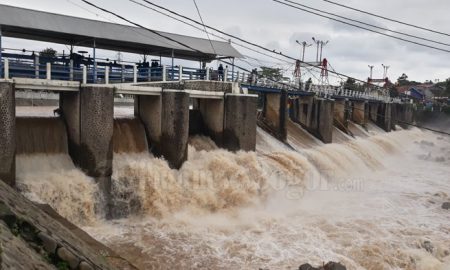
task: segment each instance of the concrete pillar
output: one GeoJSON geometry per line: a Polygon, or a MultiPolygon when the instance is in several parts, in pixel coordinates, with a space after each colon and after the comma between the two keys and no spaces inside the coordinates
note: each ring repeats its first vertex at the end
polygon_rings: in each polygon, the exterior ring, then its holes
{"type": "Polygon", "coordinates": [[[205,135],[209,136],[219,147],[223,146],[224,119],[224,99],[203,99],[199,101],[199,106],[203,121],[205,135]]]}
{"type": "Polygon", "coordinates": [[[380,103],[378,106],[377,120],[376,123],[378,126],[387,132],[390,132],[391,130],[391,104],[389,103],[380,103]]]}
{"type": "Polygon", "coordinates": [[[369,102],[369,116],[370,120],[371,120],[376,123],[377,122],[378,114],[378,109],[379,103],[377,102],[369,102]]]}
{"type": "Polygon", "coordinates": [[[287,129],[286,122],[288,114],[287,113],[287,93],[285,90],[280,93],[270,93],[266,94],[266,101],[264,111],[264,117],[267,123],[279,138],[281,140],[285,141],[287,138],[287,129]]]}
{"type": "Polygon", "coordinates": [[[366,127],[368,122],[369,116],[368,102],[361,100],[353,101],[352,117],[352,121],[364,127],[366,127]]]}
{"type": "Polygon", "coordinates": [[[335,101],[334,118],[334,119],[337,123],[337,127],[343,131],[343,132],[347,132],[348,126],[348,117],[347,119],[349,109],[347,106],[347,101],[344,99],[339,99],[335,101]]]}
{"type": "Polygon", "coordinates": [[[112,143],[113,137],[114,100],[112,87],[98,86],[90,86],[81,86],[80,92],[61,93],[60,104],[67,128],[69,140],[69,152],[75,163],[89,176],[95,178],[99,185],[105,200],[107,212],[107,217],[109,217],[112,167],[113,147],[112,143]]]}
{"type": "Polygon", "coordinates": [[[333,126],[335,105],[334,100],[319,98],[314,98],[314,102],[312,115],[313,119],[312,118],[310,129],[309,127],[310,132],[325,143],[332,143],[333,126]]]}
{"type": "Polygon", "coordinates": [[[168,162],[172,168],[179,169],[187,159],[188,152],[189,124],[189,93],[177,90],[164,90],[162,94],[161,134],[161,154],[168,162]]]}
{"type": "Polygon", "coordinates": [[[159,96],[135,96],[135,116],[140,118],[145,128],[148,144],[152,152],[157,156],[161,156],[161,137],[162,133],[161,128],[162,106],[162,96],[158,95],[159,96]]]}
{"type": "Polygon", "coordinates": [[[240,150],[247,151],[255,151],[256,147],[257,112],[257,107],[258,97],[254,95],[227,94],[225,98],[224,119],[224,140],[223,147],[231,151],[236,151],[240,150]]]}
{"type": "Polygon", "coordinates": [[[391,130],[396,130],[396,125],[398,124],[397,117],[397,105],[399,104],[395,103],[391,103],[391,130]]]}
{"type": "Polygon", "coordinates": [[[16,134],[15,111],[15,92],[13,83],[7,82],[0,82],[0,179],[11,186],[15,186],[15,164],[16,142],[16,134]]]}
{"type": "Polygon", "coordinates": [[[307,127],[310,127],[312,123],[313,108],[314,102],[314,96],[303,96],[301,97],[300,98],[299,111],[298,113],[299,117],[298,122],[307,127]]]}

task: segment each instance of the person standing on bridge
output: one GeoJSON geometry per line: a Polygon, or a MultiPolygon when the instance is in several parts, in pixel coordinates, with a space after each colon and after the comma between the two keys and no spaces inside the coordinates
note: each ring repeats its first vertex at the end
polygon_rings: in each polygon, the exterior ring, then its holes
{"type": "Polygon", "coordinates": [[[218,68],[218,80],[220,81],[224,81],[224,69],[222,64],[220,64],[218,68]]]}

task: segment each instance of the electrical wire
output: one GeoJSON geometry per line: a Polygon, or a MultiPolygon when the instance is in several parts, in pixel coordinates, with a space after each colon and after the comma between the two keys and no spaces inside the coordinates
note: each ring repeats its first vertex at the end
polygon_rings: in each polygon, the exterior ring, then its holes
{"type": "Polygon", "coordinates": [[[337,15],[337,14],[325,11],[305,5],[299,3],[294,1],[288,0],[283,0],[285,1],[295,5],[303,7],[308,9],[337,17],[343,19],[361,24],[382,30],[387,31],[401,35],[413,38],[430,42],[437,44],[446,46],[450,46],[450,44],[418,36],[397,31],[382,27],[372,24],[357,20],[345,17],[346,16],[337,15]]]}
{"type": "MultiPolygon", "coordinates": [[[[227,33],[209,25],[205,25],[208,29],[213,30],[219,33],[224,35],[238,40],[268,52],[279,55],[291,60],[295,61],[299,61],[304,64],[312,67],[322,69],[319,67],[317,67],[309,63],[300,60],[294,57],[284,54],[281,52],[276,52],[275,50],[271,50],[267,48],[239,37],[227,33]]],[[[197,24],[202,25],[201,23],[197,21],[186,16],[171,10],[160,5],[158,5],[147,0],[141,0],[150,5],[157,7],[170,13],[180,17],[197,24]]],[[[376,88],[380,88],[378,85],[370,84],[365,81],[358,79],[352,77],[335,71],[329,71],[334,74],[343,76],[344,77],[353,79],[356,81],[362,82],[372,86],[376,88]]],[[[129,0],[132,1],[134,0],[129,0]]],[[[145,6],[147,5],[142,5],[145,6]]]]}
{"type": "Polygon", "coordinates": [[[391,35],[371,29],[354,24],[347,22],[331,17],[314,12],[306,9],[295,6],[286,2],[283,2],[279,0],[271,0],[273,1],[286,6],[306,12],[311,14],[325,18],[345,24],[371,32],[379,34],[388,37],[402,41],[420,46],[444,52],[450,53],[450,50],[444,49],[414,41],[403,38],[396,36],[391,35]]]}
{"type": "Polygon", "coordinates": [[[450,34],[449,34],[435,30],[419,26],[393,19],[383,16],[379,15],[369,12],[359,9],[344,5],[333,1],[327,0],[322,0],[324,1],[334,5],[353,10],[362,13],[376,17],[393,22],[411,27],[423,30],[442,35],[446,36],[450,36],[450,34]]]}
{"type": "Polygon", "coordinates": [[[195,6],[200,19],[202,23],[206,34],[211,46],[214,53],[215,54],[217,54],[213,44],[210,38],[209,34],[206,29],[203,19],[201,15],[201,13],[198,6],[196,2],[196,0],[193,0],[195,6]]]}
{"type": "Polygon", "coordinates": [[[124,17],[106,9],[96,5],[86,0],[80,0],[83,2],[100,10],[106,13],[110,14],[119,18],[125,21],[138,27],[146,30],[156,35],[167,39],[168,40],[180,45],[189,49],[197,52],[207,57],[205,53],[198,50],[188,45],[178,41],[172,38],[162,34],[159,32],[148,28],[132,21],[124,17]]]}

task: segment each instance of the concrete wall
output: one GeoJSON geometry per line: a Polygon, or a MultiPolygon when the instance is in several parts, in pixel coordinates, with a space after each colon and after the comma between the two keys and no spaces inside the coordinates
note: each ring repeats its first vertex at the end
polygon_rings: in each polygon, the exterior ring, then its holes
{"type": "Polygon", "coordinates": [[[312,96],[303,96],[299,98],[298,118],[298,122],[305,126],[310,126],[312,121],[312,114],[314,102],[314,97],[312,96]]]}
{"type": "Polygon", "coordinates": [[[104,197],[108,209],[109,209],[111,185],[113,144],[113,128],[114,106],[113,88],[102,86],[81,86],[79,93],[61,93],[60,104],[67,127],[69,140],[69,153],[74,161],[87,175],[95,178],[99,185],[104,197]]]}
{"type": "Polygon", "coordinates": [[[0,82],[0,179],[11,186],[15,186],[15,164],[16,142],[16,134],[15,111],[15,92],[13,84],[9,82],[0,82]]]}
{"type": "Polygon", "coordinates": [[[332,143],[333,126],[334,118],[335,105],[334,100],[319,98],[315,97],[313,100],[313,108],[311,114],[311,124],[307,128],[309,132],[319,139],[325,143],[332,143]]]}
{"type": "Polygon", "coordinates": [[[325,143],[332,143],[333,125],[333,118],[335,107],[334,109],[335,104],[334,100],[324,99],[317,99],[318,111],[318,128],[317,133],[319,138],[325,143]]]}
{"type": "Polygon", "coordinates": [[[162,96],[135,96],[135,116],[140,118],[145,128],[148,144],[152,152],[157,156],[161,155],[161,141],[162,131],[161,127],[162,111],[162,96]]]}
{"type": "Polygon", "coordinates": [[[334,117],[334,121],[339,129],[346,133],[348,133],[348,132],[349,110],[350,112],[351,108],[349,108],[348,103],[346,99],[337,99],[339,100],[335,100],[334,117]]]}
{"type": "Polygon", "coordinates": [[[246,151],[255,151],[256,147],[256,135],[257,121],[256,117],[258,96],[246,95],[239,95],[227,94],[225,98],[224,139],[224,148],[233,151],[243,150],[246,151]]]}
{"type": "Polygon", "coordinates": [[[188,151],[189,125],[189,94],[185,92],[174,90],[164,90],[162,94],[161,134],[161,154],[168,162],[171,167],[177,169],[181,168],[182,164],[187,160],[188,151]]]}
{"type": "Polygon", "coordinates": [[[378,112],[376,124],[381,128],[387,132],[390,132],[391,130],[391,104],[389,103],[380,103],[378,106],[378,112]]]}
{"type": "Polygon", "coordinates": [[[369,119],[369,112],[368,103],[365,101],[361,101],[357,100],[359,101],[353,101],[352,117],[352,121],[364,127],[366,127],[367,124],[369,119]]]}
{"type": "Polygon", "coordinates": [[[400,104],[395,103],[391,103],[391,130],[396,130],[396,125],[398,125],[397,112],[397,106],[400,104]]]}
{"type": "Polygon", "coordinates": [[[378,102],[369,102],[369,119],[376,123],[377,122],[378,114],[379,108],[378,110],[379,104],[378,102]]]}
{"type": "Polygon", "coordinates": [[[287,111],[287,92],[282,90],[282,93],[269,93],[265,94],[265,100],[266,98],[265,107],[263,113],[265,121],[269,126],[272,131],[276,134],[279,139],[285,141],[287,138],[287,128],[286,123],[288,114],[287,111]]]}
{"type": "Polygon", "coordinates": [[[224,120],[224,100],[220,99],[203,99],[198,101],[199,103],[199,108],[201,113],[204,126],[205,135],[209,136],[220,148],[223,144],[224,120]]]}

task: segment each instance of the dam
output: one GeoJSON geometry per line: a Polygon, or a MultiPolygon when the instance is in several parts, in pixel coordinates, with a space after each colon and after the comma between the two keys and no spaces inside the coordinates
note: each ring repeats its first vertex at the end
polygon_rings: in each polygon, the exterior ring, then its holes
{"type": "MultiPolygon", "coordinates": [[[[326,260],[340,261],[350,269],[444,269],[449,261],[447,217],[439,205],[449,199],[448,184],[450,141],[445,137],[413,127],[417,112],[413,104],[373,91],[362,92],[326,85],[313,85],[308,89],[300,85],[247,80],[252,75],[233,66],[225,69],[222,81],[212,69],[165,65],[153,68],[107,61],[94,56],[96,49],[122,50],[138,54],[144,49],[174,59],[209,62],[242,57],[228,42],[218,42],[212,52],[208,40],[174,35],[174,40],[189,40],[189,44],[202,53],[172,44],[155,44],[130,36],[102,37],[86,29],[86,24],[95,29],[104,23],[60,15],[1,6],[1,10],[31,14],[59,21],[63,25],[81,25],[71,33],[57,32],[48,25],[39,25],[39,31],[34,31],[27,20],[12,23],[0,16],[1,33],[5,37],[25,37],[65,44],[82,44],[93,47],[93,58],[76,63],[75,59],[57,57],[43,64],[38,55],[2,53],[0,92],[0,178],[35,204],[47,204],[63,217],[140,269],[270,269],[293,268],[305,262],[321,263],[326,260]]],[[[110,33],[121,32],[123,26],[106,23],[110,33]]],[[[82,269],[78,264],[69,269],[82,269]]]]}

